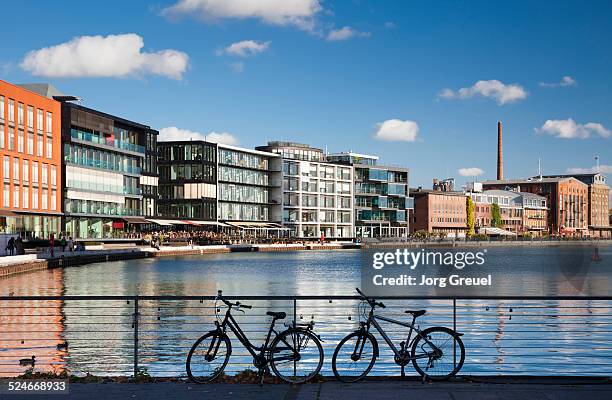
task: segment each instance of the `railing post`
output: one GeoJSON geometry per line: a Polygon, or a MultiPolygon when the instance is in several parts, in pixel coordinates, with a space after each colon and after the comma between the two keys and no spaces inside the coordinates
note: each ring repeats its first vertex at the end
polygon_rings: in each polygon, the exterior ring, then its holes
{"type": "Polygon", "coordinates": [[[133,365],[134,369],[133,373],[135,380],[137,377],[139,369],[138,362],[138,331],[139,316],[138,299],[137,295],[134,302],[133,325],[134,329],[133,354],[133,365]]]}
{"type": "MultiPolygon", "coordinates": [[[[297,327],[297,299],[298,298],[294,297],[293,302],[293,315],[294,327],[297,327]]],[[[293,368],[294,378],[296,375],[296,360],[294,360],[293,364],[293,368]]]]}
{"type": "MultiPolygon", "coordinates": [[[[457,333],[456,312],[456,298],[453,298],[453,331],[457,333]]],[[[453,340],[453,359],[454,369],[456,366],[456,340],[453,340]]]]}

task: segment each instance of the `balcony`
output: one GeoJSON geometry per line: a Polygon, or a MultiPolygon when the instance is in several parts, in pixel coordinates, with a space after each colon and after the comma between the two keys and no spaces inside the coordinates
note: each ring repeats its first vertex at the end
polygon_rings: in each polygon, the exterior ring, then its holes
{"type": "Polygon", "coordinates": [[[91,167],[105,170],[121,172],[131,174],[140,175],[141,171],[140,167],[133,166],[108,162],[96,159],[88,158],[84,157],[76,158],[71,155],[73,154],[66,154],[64,158],[64,162],[70,163],[81,166],[91,167]]]}
{"type": "Polygon", "coordinates": [[[104,137],[75,129],[71,129],[71,137],[75,139],[88,142],[94,144],[117,148],[118,149],[130,151],[138,153],[145,153],[145,149],[144,146],[139,145],[104,137]]]}

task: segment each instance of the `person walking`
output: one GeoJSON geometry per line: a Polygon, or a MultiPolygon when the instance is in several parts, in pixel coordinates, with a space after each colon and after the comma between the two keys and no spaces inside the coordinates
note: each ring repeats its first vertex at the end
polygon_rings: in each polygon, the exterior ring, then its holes
{"type": "Polygon", "coordinates": [[[51,257],[54,257],[55,252],[54,254],[55,240],[54,235],[52,232],[50,235],[50,251],[51,257]]]}
{"type": "Polygon", "coordinates": [[[23,255],[25,254],[25,250],[23,245],[23,241],[21,237],[19,235],[15,241],[15,251],[16,255],[23,255]]]}
{"type": "Polygon", "coordinates": [[[60,245],[62,248],[62,252],[65,252],[66,246],[67,244],[66,239],[64,235],[63,234],[60,241],[60,245]]]}
{"type": "Polygon", "coordinates": [[[68,250],[71,252],[73,252],[74,248],[74,246],[73,242],[72,237],[69,237],[67,243],[68,250]]]}
{"type": "Polygon", "coordinates": [[[14,254],[15,239],[11,236],[7,243],[6,250],[7,254],[11,256],[15,255],[14,254]]]}

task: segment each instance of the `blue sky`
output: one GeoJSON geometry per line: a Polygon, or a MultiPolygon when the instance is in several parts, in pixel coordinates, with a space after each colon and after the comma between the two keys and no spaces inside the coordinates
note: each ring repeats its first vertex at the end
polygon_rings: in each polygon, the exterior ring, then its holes
{"type": "Polygon", "coordinates": [[[64,93],[82,96],[85,105],[159,128],[176,127],[175,134],[188,130],[251,147],[276,139],[304,142],[336,152],[349,150],[380,155],[382,162],[411,167],[411,186],[431,186],[431,178],[456,177],[459,184],[469,180],[495,178],[496,121],[504,122],[505,177],[523,177],[536,174],[539,156],[545,173],[564,173],[570,168],[592,168],[599,154],[603,170],[612,173],[612,73],[612,24],[612,2],[526,1],[499,2],[455,1],[450,2],[266,0],[254,5],[247,0],[168,0],[155,2],[138,1],[122,2],[12,2],[3,5],[3,14],[16,16],[5,19],[0,27],[2,42],[0,56],[0,78],[12,82],[51,82],[64,93]],[[477,177],[461,177],[458,170],[473,167],[485,171],[477,177]],[[86,41],[82,37],[100,35],[99,39],[86,41]]]}

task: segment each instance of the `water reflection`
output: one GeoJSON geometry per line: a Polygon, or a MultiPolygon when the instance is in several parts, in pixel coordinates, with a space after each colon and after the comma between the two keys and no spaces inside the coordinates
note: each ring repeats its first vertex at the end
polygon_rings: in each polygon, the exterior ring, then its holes
{"type": "MultiPolygon", "coordinates": [[[[361,284],[360,255],[354,251],[333,252],[251,253],[135,260],[44,271],[0,279],[0,294],[6,295],[214,295],[219,288],[227,295],[353,295],[355,287],[361,284]]],[[[608,301],[556,301],[522,302],[465,300],[457,302],[457,329],[463,333],[467,354],[463,374],[610,374],[612,312],[608,301]]],[[[133,368],[133,301],[44,301],[30,302],[6,300],[1,302],[0,375],[17,375],[25,370],[18,360],[36,355],[36,369],[40,371],[60,371],[66,367],[71,373],[130,374],[133,368]],[[68,342],[68,348],[58,346],[68,342]]],[[[206,301],[139,301],[139,362],[153,375],[184,375],[185,355],[196,338],[214,327],[214,303],[206,301]]],[[[495,294],[560,295],[609,293],[612,251],[608,246],[599,250],[603,261],[574,273],[549,249],[525,249],[521,252],[511,251],[496,265],[487,266],[489,272],[501,278],[495,294]]],[[[296,319],[306,321],[314,318],[326,352],[323,374],[331,374],[330,360],[335,345],[347,334],[356,328],[359,320],[355,301],[301,301],[296,304],[296,319]]],[[[452,302],[445,300],[424,301],[389,301],[381,314],[406,320],[403,309],[423,307],[429,311],[418,321],[422,327],[437,325],[453,327],[452,302]]],[[[263,341],[269,322],[266,310],[284,311],[293,319],[293,301],[252,301],[256,308],[235,316],[256,344],[263,341]]],[[[373,374],[399,374],[399,368],[379,337],[382,350],[373,374]]],[[[234,351],[228,373],[250,368],[251,356],[233,339],[234,351]]],[[[385,326],[395,343],[405,339],[406,331],[393,326],[385,326]]],[[[443,294],[439,290],[426,292],[415,290],[414,294],[443,294]]],[[[480,294],[475,290],[464,294],[480,294]]]]}

